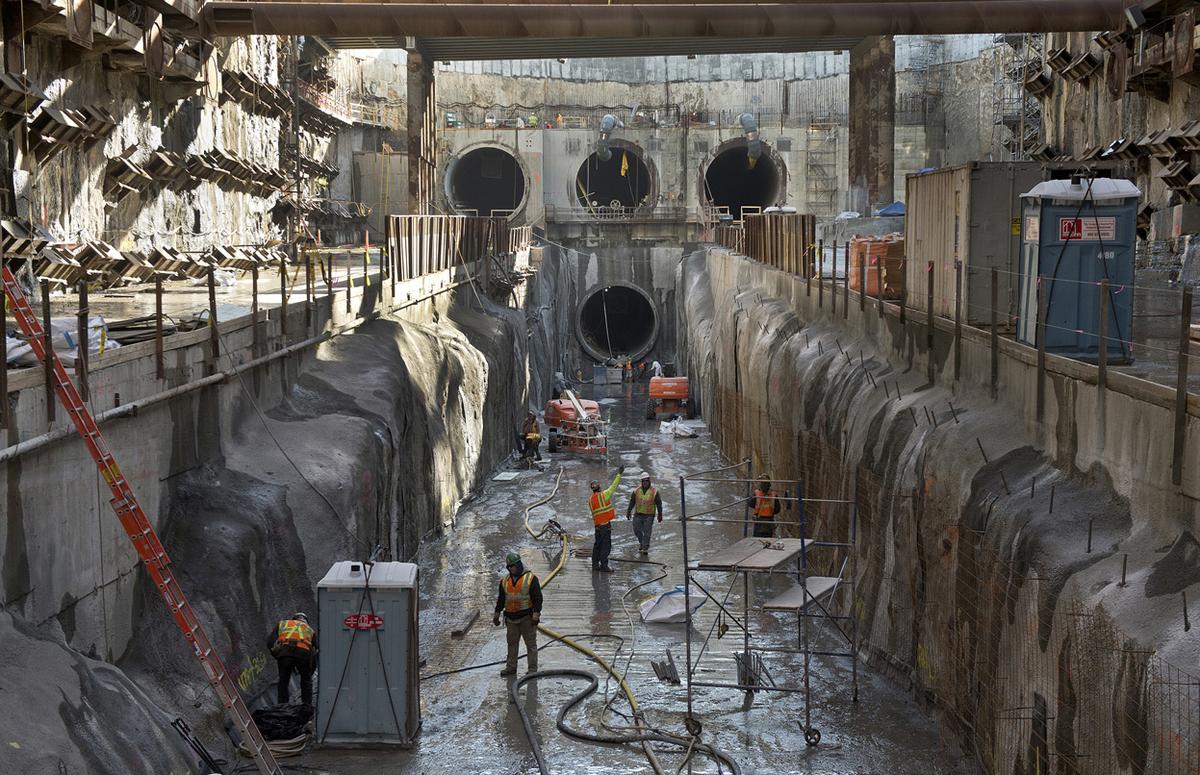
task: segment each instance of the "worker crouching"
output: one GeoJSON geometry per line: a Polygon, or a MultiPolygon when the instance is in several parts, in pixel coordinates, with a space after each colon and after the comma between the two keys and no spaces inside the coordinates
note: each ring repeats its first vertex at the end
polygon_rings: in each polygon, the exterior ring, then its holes
{"type": "Polygon", "coordinates": [[[290,619],[281,620],[269,635],[267,641],[268,649],[277,662],[278,674],[277,701],[280,705],[289,703],[289,684],[293,672],[298,674],[301,690],[301,701],[306,706],[312,706],[312,678],[316,665],[316,657],[318,649],[316,632],[308,623],[306,614],[297,611],[290,619]]]}
{"type": "Polygon", "coordinates": [[[508,574],[500,582],[493,623],[499,627],[502,613],[506,624],[507,654],[506,664],[500,675],[506,677],[516,674],[519,645],[523,638],[526,647],[529,672],[537,672],[538,658],[536,634],[543,603],[543,597],[539,580],[532,572],[525,569],[519,555],[510,552],[506,559],[508,574]]]}
{"type": "Polygon", "coordinates": [[[619,484],[625,468],[621,466],[609,487],[601,491],[599,482],[595,479],[590,482],[592,493],[588,502],[594,525],[594,542],[592,554],[592,570],[608,573],[613,572],[609,565],[609,557],[611,550],[612,521],[617,514],[612,501],[613,495],[619,484]]]}

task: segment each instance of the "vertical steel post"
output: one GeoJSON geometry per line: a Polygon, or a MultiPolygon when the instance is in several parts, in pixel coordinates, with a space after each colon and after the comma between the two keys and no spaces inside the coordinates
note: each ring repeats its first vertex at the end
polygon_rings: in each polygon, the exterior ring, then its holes
{"type": "Polygon", "coordinates": [[[1039,277],[1037,287],[1038,316],[1036,328],[1037,334],[1036,406],[1036,419],[1040,423],[1044,420],[1045,410],[1046,354],[1046,338],[1048,295],[1046,288],[1045,278],[1039,277]]]}
{"type": "Polygon", "coordinates": [[[215,284],[215,267],[209,266],[207,281],[208,286],[210,341],[212,357],[212,370],[209,374],[214,374],[220,370],[219,360],[220,354],[220,346],[218,326],[215,284]]]}
{"type": "Polygon", "coordinates": [[[1182,483],[1183,466],[1186,448],[1188,365],[1190,342],[1190,327],[1193,299],[1193,290],[1189,287],[1183,287],[1182,297],[1176,391],[1172,478],[1173,484],[1178,485],[1182,483]]]}
{"type": "MultiPolygon", "coordinates": [[[[743,583],[743,653],[745,672],[748,677],[750,671],[749,632],[749,614],[750,600],[749,571],[742,571],[743,583]]],[[[752,461],[748,458],[746,462],[745,489],[747,498],[744,511],[749,517],[750,505],[750,498],[752,494],[752,461]]],[[[748,707],[753,698],[753,692],[747,690],[745,697],[745,707],[748,707]]],[[[743,520],[743,537],[746,537],[749,531],[749,521],[743,520]]],[[[739,676],[739,684],[741,681],[741,676],[739,676]]]]}
{"type": "Polygon", "coordinates": [[[298,247],[303,258],[305,274],[305,329],[311,333],[314,327],[313,300],[315,293],[315,285],[312,273],[312,264],[310,252],[306,246],[302,248],[298,247]]]}
{"type": "Polygon", "coordinates": [[[930,260],[927,264],[927,287],[926,334],[927,356],[928,361],[927,368],[927,374],[930,385],[935,381],[936,367],[934,349],[934,301],[935,297],[934,288],[935,283],[934,262],[930,260]]]}
{"type": "Polygon", "coordinates": [[[51,354],[53,350],[53,345],[51,329],[51,316],[50,289],[48,280],[42,280],[40,284],[43,313],[43,338],[46,357],[43,358],[44,368],[46,409],[47,422],[51,423],[55,421],[56,397],[54,390],[53,358],[51,354]]]}
{"type": "Polygon", "coordinates": [[[161,274],[156,272],[155,277],[155,349],[156,377],[160,380],[165,379],[165,348],[163,326],[163,291],[161,274]]]}
{"type": "Polygon", "coordinates": [[[286,261],[281,257],[279,262],[281,291],[280,318],[280,334],[283,346],[287,345],[288,292],[287,283],[287,274],[286,261]]]}
{"type": "Polygon", "coordinates": [[[818,304],[819,308],[823,308],[824,289],[823,262],[823,240],[819,240],[818,243],[816,261],[816,275],[818,290],[818,304]]]}
{"type": "Polygon", "coordinates": [[[998,398],[999,339],[998,328],[998,269],[994,266],[991,270],[990,307],[990,383],[991,396],[994,400],[998,398]]]}
{"type": "Polygon", "coordinates": [[[961,370],[962,344],[962,305],[961,301],[962,287],[962,261],[955,259],[955,294],[954,303],[955,307],[954,362],[954,379],[956,383],[960,380],[961,370]]]}
{"type": "Polygon", "coordinates": [[[692,650],[692,611],[690,603],[690,583],[691,573],[688,546],[685,477],[679,476],[681,502],[680,515],[682,548],[684,572],[685,620],[685,643],[687,710],[687,719],[691,718],[693,714],[693,691],[692,680],[693,670],[691,654],[692,650]]]}
{"type": "Polygon", "coordinates": [[[1098,369],[1097,379],[1098,395],[1098,403],[1104,402],[1107,385],[1108,355],[1108,316],[1110,299],[1107,279],[1100,281],[1099,290],[1099,322],[1097,335],[1098,341],[1097,365],[1098,369]]]}
{"type": "Polygon", "coordinates": [[[877,311],[880,318],[884,318],[884,283],[883,268],[884,256],[881,255],[876,258],[875,272],[877,285],[877,311]]]}
{"type": "Polygon", "coordinates": [[[845,241],[844,246],[843,287],[843,319],[848,320],[850,284],[850,260],[849,256],[850,248],[850,241],[845,241]]]}
{"type": "MultiPolygon", "coordinates": [[[[85,402],[89,400],[88,359],[90,349],[88,320],[89,316],[89,302],[87,280],[85,276],[79,281],[78,294],[77,341],[77,356],[75,366],[75,372],[81,398],[85,402]]],[[[161,321],[161,311],[157,318],[161,321]]],[[[159,378],[163,378],[160,369],[159,378]]]]}
{"type": "Polygon", "coordinates": [[[262,350],[260,340],[258,285],[259,277],[258,266],[256,265],[251,268],[252,288],[252,300],[251,304],[252,322],[252,350],[256,358],[262,356],[262,350]]]}
{"type": "MultiPolygon", "coordinates": [[[[863,257],[859,264],[858,277],[859,275],[859,301],[860,313],[865,311],[867,292],[867,263],[869,252],[863,257]]],[[[851,243],[847,242],[847,249],[849,252],[851,243]]]]}

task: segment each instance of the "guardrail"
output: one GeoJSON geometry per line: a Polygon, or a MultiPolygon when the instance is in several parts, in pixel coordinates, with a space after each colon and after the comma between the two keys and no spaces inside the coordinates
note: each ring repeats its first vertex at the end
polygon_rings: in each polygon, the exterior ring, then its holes
{"type": "Polygon", "coordinates": [[[547,222],[570,223],[618,222],[631,223],[672,222],[685,222],[688,218],[688,210],[686,206],[668,206],[658,205],[650,208],[602,207],[585,208],[581,207],[564,207],[548,206],[545,210],[547,222]]]}
{"type": "Polygon", "coordinates": [[[387,252],[388,272],[398,280],[405,280],[436,272],[480,262],[481,272],[486,276],[489,259],[528,248],[532,242],[532,228],[528,226],[509,227],[506,218],[450,215],[392,215],[387,220],[387,252]]]}

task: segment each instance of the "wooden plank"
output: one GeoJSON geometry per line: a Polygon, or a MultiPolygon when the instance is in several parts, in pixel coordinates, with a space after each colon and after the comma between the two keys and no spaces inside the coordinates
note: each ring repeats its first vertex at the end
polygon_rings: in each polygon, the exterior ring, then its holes
{"type": "Polygon", "coordinates": [[[1105,399],[1105,392],[1107,387],[1108,365],[1107,349],[1108,345],[1108,332],[1109,324],[1108,320],[1110,299],[1107,279],[1100,281],[1099,292],[1099,298],[1098,352],[1097,361],[1098,371],[1097,376],[1098,404],[1102,404],[1105,399]]]}
{"type": "Polygon", "coordinates": [[[1043,422],[1045,413],[1046,350],[1046,325],[1048,294],[1044,290],[1045,283],[1038,277],[1037,294],[1038,314],[1036,326],[1037,338],[1037,365],[1036,388],[1036,418],[1039,423],[1043,422]]]}
{"type": "Polygon", "coordinates": [[[803,584],[795,584],[788,590],[767,601],[762,606],[764,610],[776,610],[796,612],[800,612],[815,600],[829,593],[837,586],[839,579],[835,577],[815,576],[810,576],[805,579],[803,584]]]}
{"type": "Polygon", "coordinates": [[[926,317],[927,373],[928,379],[931,384],[935,381],[936,368],[934,350],[934,285],[935,281],[934,274],[934,262],[930,260],[927,264],[927,294],[926,317]]]}
{"type": "Polygon", "coordinates": [[[959,382],[961,373],[962,345],[962,305],[961,301],[962,291],[962,261],[955,260],[955,287],[954,310],[955,324],[954,347],[954,381],[959,382]]]}
{"type": "Polygon", "coordinates": [[[815,266],[818,291],[818,307],[823,308],[824,289],[823,272],[823,240],[819,240],[815,266]]]}
{"type": "MultiPolygon", "coordinates": [[[[165,380],[164,336],[163,325],[163,296],[162,277],[160,273],[155,272],[155,352],[156,376],[159,380],[165,380]]],[[[86,283],[81,281],[81,294],[86,295],[86,283]]],[[[257,296],[257,274],[255,271],[254,290],[254,295],[257,296]]],[[[256,297],[254,306],[256,310],[256,297]]],[[[257,346],[254,352],[257,353],[257,346]]],[[[80,341],[84,341],[81,336],[80,341]]]]}
{"type": "Polygon", "coordinates": [[[210,266],[208,270],[207,279],[209,310],[210,348],[212,360],[210,375],[220,370],[220,343],[218,325],[215,285],[215,266],[210,266]]]}

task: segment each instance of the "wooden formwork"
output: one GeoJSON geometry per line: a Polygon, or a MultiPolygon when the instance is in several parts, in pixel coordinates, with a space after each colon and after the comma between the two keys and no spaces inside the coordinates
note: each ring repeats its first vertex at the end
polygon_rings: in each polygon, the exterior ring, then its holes
{"type": "Polygon", "coordinates": [[[768,213],[746,216],[744,223],[744,254],[757,261],[790,273],[807,276],[811,273],[814,259],[814,251],[816,218],[812,215],[795,213],[768,213]]]}
{"type": "Polygon", "coordinates": [[[463,265],[471,264],[489,256],[513,251],[514,240],[531,239],[520,234],[523,227],[510,230],[504,218],[450,215],[396,215],[388,217],[387,236],[389,270],[399,280],[405,280],[463,265]]]}

